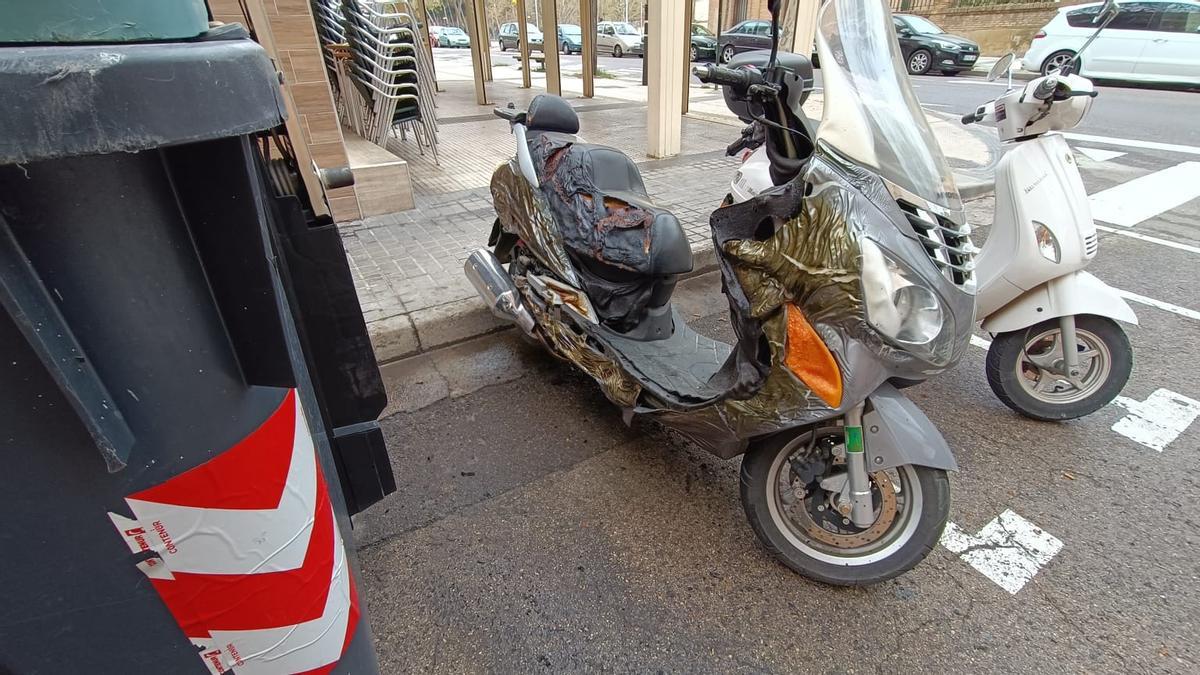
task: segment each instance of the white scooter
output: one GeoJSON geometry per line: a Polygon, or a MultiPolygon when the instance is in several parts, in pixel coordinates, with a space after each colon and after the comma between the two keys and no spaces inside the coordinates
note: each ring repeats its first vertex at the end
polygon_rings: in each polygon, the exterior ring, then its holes
{"type": "MultiPolygon", "coordinates": [[[[1086,193],[1070,147],[1058,131],[1078,126],[1097,93],[1088,79],[1070,73],[1073,62],[1057,73],[1041,77],[982,106],[962,119],[964,124],[979,122],[996,126],[1001,141],[1009,144],[996,169],[994,219],[990,233],[976,261],[977,291],[976,317],[993,337],[986,360],[986,374],[992,390],[1008,407],[1030,418],[1047,421],[1073,419],[1090,414],[1112,401],[1125,386],[1132,369],[1132,347],[1117,320],[1137,325],[1137,316],[1117,292],[1083,269],[1097,253],[1098,239],[1086,193]]],[[[746,201],[772,186],[765,149],[760,147],[747,156],[730,184],[733,202],[746,201]]],[[[999,61],[988,76],[990,81],[1011,70],[1011,53],[999,61]]],[[[1115,2],[1108,1],[1101,25],[1092,40],[1117,13],[1115,2]]]]}

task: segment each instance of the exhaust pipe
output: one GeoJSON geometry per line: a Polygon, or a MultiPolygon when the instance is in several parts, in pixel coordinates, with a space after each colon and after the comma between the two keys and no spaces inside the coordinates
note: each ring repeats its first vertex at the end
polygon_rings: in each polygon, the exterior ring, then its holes
{"type": "Polygon", "coordinates": [[[499,261],[491,251],[481,248],[471,253],[464,264],[464,272],[480,296],[495,316],[514,322],[529,335],[534,336],[536,323],[532,315],[522,303],[520,293],[499,261]]]}

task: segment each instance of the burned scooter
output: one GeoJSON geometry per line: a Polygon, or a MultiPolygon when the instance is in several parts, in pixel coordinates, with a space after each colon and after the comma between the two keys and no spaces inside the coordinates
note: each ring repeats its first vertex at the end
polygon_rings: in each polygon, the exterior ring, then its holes
{"type": "Polygon", "coordinates": [[[957,466],[938,430],[916,406],[888,383],[890,379],[923,380],[949,368],[965,353],[972,326],[973,278],[969,253],[943,254],[941,246],[963,251],[962,208],[949,171],[911,91],[890,32],[891,14],[884,0],[831,0],[820,12],[818,46],[826,71],[827,120],[816,140],[798,117],[801,57],[780,58],[776,49],[764,68],[732,70],[711,65],[695,73],[704,81],[722,84],[747,102],[765,125],[771,165],[780,185],[748,201],[721,207],[711,217],[712,234],[737,340],[732,346],[696,333],[670,304],[676,280],[692,268],[692,253],[677,219],[651,202],[635,164],[615,149],[585,143],[578,137],[579,119],[563,99],[542,94],[527,109],[496,109],[516,136],[516,158],[496,169],[491,183],[498,217],[488,246],[470,255],[464,270],[490,308],[597,381],[605,395],[628,415],[650,416],[725,459],[743,453],[740,493],[749,522],[768,550],[789,567],[814,579],[843,585],[877,583],[916,566],[937,542],[950,511],[948,473],[957,466]],[[915,232],[911,217],[917,210],[936,214],[924,233],[915,232]],[[938,238],[935,249],[920,234],[938,238]]]}

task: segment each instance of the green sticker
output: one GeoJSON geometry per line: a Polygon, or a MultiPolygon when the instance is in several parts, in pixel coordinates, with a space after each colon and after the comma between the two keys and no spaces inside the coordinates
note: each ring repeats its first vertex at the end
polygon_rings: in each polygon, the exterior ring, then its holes
{"type": "Polygon", "coordinates": [[[848,452],[859,453],[864,452],[863,433],[862,426],[847,426],[845,430],[846,448],[848,452]]]}

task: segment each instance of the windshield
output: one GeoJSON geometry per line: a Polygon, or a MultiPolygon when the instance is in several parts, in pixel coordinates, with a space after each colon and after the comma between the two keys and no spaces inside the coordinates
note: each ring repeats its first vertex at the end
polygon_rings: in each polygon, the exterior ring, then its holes
{"type": "Polygon", "coordinates": [[[526,28],[528,34],[532,35],[536,34],[537,35],[542,35],[539,27],[535,25],[531,24],[527,24],[526,28]]]}
{"type": "Polygon", "coordinates": [[[942,34],[946,32],[931,21],[925,18],[917,16],[906,16],[902,19],[916,34],[942,34]]]}
{"type": "Polygon", "coordinates": [[[913,196],[942,208],[947,216],[957,216],[962,209],[961,201],[940,148],[915,95],[905,72],[887,0],[828,0],[818,16],[817,45],[824,80],[825,94],[823,117],[818,132],[818,139],[848,158],[878,172],[897,196],[896,187],[913,196]]]}
{"type": "Polygon", "coordinates": [[[703,36],[710,37],[714,34],[704,26],[699,24],[692,24],[692,35],[699,36],[703,36]]]}
{"type": "Polygon", "coordinates": [[[612,24],[616,34],[627,35],[639,35],[638,31],[631,24],[622,22],[612,24]]]}
{"type": "Polygon", "coordinates": [[[576,25],[564,24],[560,24],[559,27],[560,31],[565,35],[574,36],[581,35],[581,31],[580,27],[576,25]]]}
{"type": "Polygon", "coordinates": [[[445,28],[440,31],[443,33],[449,35],[461,35],[464,33],[461,29],[453,27],[445,28]]]}

